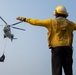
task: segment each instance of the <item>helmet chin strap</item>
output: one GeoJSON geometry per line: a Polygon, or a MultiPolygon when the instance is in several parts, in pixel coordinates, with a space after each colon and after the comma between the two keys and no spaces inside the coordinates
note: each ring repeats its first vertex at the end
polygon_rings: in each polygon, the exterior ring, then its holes
{"type": "Polygon", "coordinates": [[[56,10],[54,10],[53,15],[56,16],[56,10]]]}

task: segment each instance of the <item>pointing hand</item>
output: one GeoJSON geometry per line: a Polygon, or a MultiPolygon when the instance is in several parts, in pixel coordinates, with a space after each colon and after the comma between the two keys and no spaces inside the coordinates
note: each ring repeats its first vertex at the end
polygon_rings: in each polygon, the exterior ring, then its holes
{"type": "Polygon", "coordinates": [[[26,18],[22,17],[18,17],[15,19],[22,21],[26,21],[26,18]]]}

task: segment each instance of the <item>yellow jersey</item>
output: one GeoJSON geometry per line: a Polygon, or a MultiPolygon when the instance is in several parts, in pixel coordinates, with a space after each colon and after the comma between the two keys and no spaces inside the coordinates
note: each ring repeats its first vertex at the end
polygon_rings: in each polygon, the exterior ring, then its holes
{"type": "Polygon", "coordinates": [[[26,18],[26,22],[36,26],[42,26],[47,28],[48,29],[48,33],[47,34],[48,40],[49,48],[53,47],[62,46],[72,46],[73,38],[73,31],[76,30],[76,24],[73,22],[66,19],[62,17],[55,19],[38,20],[36,19],[26,18]]]}

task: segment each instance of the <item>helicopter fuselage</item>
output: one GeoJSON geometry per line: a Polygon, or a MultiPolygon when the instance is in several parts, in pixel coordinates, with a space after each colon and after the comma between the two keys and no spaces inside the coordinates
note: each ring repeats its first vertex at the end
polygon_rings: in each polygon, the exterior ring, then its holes
{"type": "Polygon", "coordinates": [[[8,38],[7,37],[11,39],[11,42],[13,40],[14,36],[11,32],[10,25],[5,25],[3,29],[4,33],[4,38],[8,38]]]}

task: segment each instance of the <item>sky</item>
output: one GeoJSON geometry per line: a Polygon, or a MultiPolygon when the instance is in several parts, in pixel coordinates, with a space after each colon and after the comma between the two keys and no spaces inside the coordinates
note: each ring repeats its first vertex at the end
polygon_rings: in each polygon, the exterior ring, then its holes
{"type": "MultiPolygon", "coordinates": [[[[3,75],[52,75],[51,70],[51,51],[52,50],[48,49],[47,34],[47,29],[46,29],[42,27],[37,26],[33,26],[29,24],[24,22],[17,25],[15,26],[21,28],[26,29],[26,31],[22,31],[14,29],[11,29],[11,31],[14,35],[14,37],[18,38],[17,40],[13,40],[13,42],[12,43],[10,39],[4,39],[3,36],[3,26],[0,26],[0,56],[2,55],[4,50],[5,50],[5,54],[6,58],[5,57],[5,62],[0,62],[0,74],[3,75]]],[[[61,4],[65,6],[66,7],[69,14],[68,19],[74,22],[76,22],[76,1],[70,0],[38,0],[1,0],[0,3],[0,16],[10,25],[14,23],[19,22],[19,21],[15,19],[19,16],[22,16],[26,18],[41,19],[55,18],[53,14],[53,12],[56,7],[57,6],[61,4]]],[[[74,75],[76,74],[76,56],[76,39],[76,32],[74,32],[73,49],[73,71],[74,75]]],[[[0,21],[0,25],[5,25],[3,21],[1,19],[0,21]]]]}

